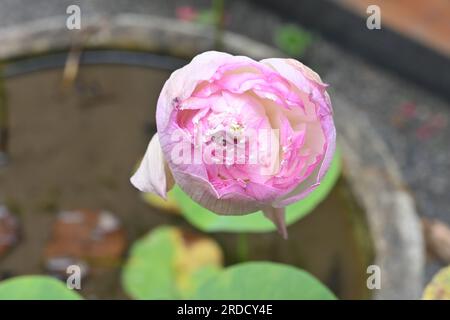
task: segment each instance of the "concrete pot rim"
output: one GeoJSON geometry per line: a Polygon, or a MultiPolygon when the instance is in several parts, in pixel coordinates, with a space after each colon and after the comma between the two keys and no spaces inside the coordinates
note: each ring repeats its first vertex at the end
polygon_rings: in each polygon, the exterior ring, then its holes
{"type": "MultiPolygon", "coordinates": [[[[81,30],[67,30],[66,25],[66,16],[58,16],[27,22],[21,25],[4,28],[0,31],[0,61],[20,57],[47,53],[52,51],[65,50],[70,47],[80,45],[84,48],[110,48],[136,50],[165,53],[178,57],[187,58],[204,51],[212,50],[214,42],[214,31],[210,27],[158,16],[122,13],[117,15],[107,16],[88,16],[84,18],[81,30]]],[[[225,32],[223,36],[224,50],[232,53],[245,55],[258,59],[280,55],[279,51],[269,46],[232,32],[225,32]]]]}
{"type": "MultiPolygon", "coordinates": [[[[336,93],[332,98],[336,116],[336,125],[338,129],[338,141],[341,147],[344,160],[344,173],[359,203],[364,210],[374,244],[375,252],[375,264],[381,268],[381,289],[373,291],[374,299],[415,299],[420,297],[423,286],[423,272],[425,261],[421,228],[412,197],[406,190],[398,166],[385,144],[372,127],[367,116],[336,93]],[[370,194],[366,190],[374,190],[370,194]],[[351,125],[347,120],[352,119],[351,125]]],[[[5,28],[0,31],[0,61],[5,61],[19,57],[42,54],[81,45],[84,48],[110,48],[149,51],[185,58],[213,48],[213,30],[207,27],[164,17],[135,14],[120,14],[112,16],[91,16],[83,19],[82,31],[71,31],[66,28],[66,16],[59,16],[28,22],[22,25],[5,28]]],[[[223,36],[223,50],[236,54],[246,55],[258,59],[284,56],[276,49],[235,33],[225,32],[223,36]]]]}

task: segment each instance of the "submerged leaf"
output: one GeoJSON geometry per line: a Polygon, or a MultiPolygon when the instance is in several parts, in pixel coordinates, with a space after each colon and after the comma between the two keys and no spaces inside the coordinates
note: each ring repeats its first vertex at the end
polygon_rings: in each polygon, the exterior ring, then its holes
{"type": "Polygon", "coordinates": [[[125,291],[132,297],[138,299],[176,299],[185,298],[195,291],[198,285],[220,270],[223,258],[222,253],[218,245],[210,239],[181,231],[173,227],[164,226],[157,228],[133,245],[122,276],[122,281],[125,291]]]}

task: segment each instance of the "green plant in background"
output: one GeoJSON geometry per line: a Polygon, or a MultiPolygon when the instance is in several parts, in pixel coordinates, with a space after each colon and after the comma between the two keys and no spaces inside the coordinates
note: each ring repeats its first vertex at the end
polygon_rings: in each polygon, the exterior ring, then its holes
{"type": "Polygon", "coordinates": [[[221,50],[223,47],[223,36],[225,24],[225,5],[224,0],[213,0],[211,9],[202,10],[198,14],[196,18],[196,22],[203,24],[210,25],[214,26],[214,48],[217,50],[221,50]]]}
{"type": "Polygon", "coordinates": [[[62,282],[54,278],[47,276],[32,275],[28,276],[21,276],[5,280],[0,282],[0,300],[79,300],[83,298],[80,295],[74,291],[67,288],[67,286],[62,282]]]}
{"type": "MultiPolygon", "coordinates": [[[[275,226],[268,220],[263,215],[261,211],[252,214],[240,216],[230,216],[218,215],[204,208],[194,201],[177,186],[168,193],[170,203],[176,202],[180,208],[183,216],[193,225],[200,230],[207,232],[216,232],[220,231],[235,232],[267,232],[276,230],[275,226]]],[[[339,150],[337,150],[332,163],[326,175],[322,180],[320,186],[306,198],[291,205],[286,208],[286,224],[289,225],[299,220],[311,212],[321,202],[325,199],[334,186],[341,173],[341,158],[339,150]]]]}
{"type": "Polygon", "coordinates": [[[195,18],[195,21],[199,23],[204,24],[216,26],[223,27],[224,17],[224,6],[225,8],[224,0],[213,0],[211,8],[198,11],[198,13],[195,18]]]}
{"type": "Polygon", "coordinates": [[[180,230],[172,227],[164,226],[155,229],[133,245],[122,275],[122,283],[125,290],[131,297],[138,299],[335,299],[334,295],[316,279],[308,273],[304,271],[291,266],[276,263],[262,262],[243,263],[226,268],[222,268],[222,254],[220,248],[212,240],[202,237],[191,235],[185,240],[180,230]]]}
{"type": "Polygon", "coordinates": [[[278,48],[288,55],[290,56],[297,57],[302,56],[307,48],[311,45],[313,39],[311,34],[300,27],[292,24],[280,26],[276,31],[274,41],[278,48]]]}
{"type": "Polygon", "coordinates": [[[179,19],[184,21],[195,22],[203,25],[214,26],[214,48],[217,50],[221,50],[223,46],[223,36],[225,24],[225,0],[212,0],[212,4],[210,8],[198,11],[198,10],[190,6],[180,6],[176,8],[176,14],[179,19]]]}

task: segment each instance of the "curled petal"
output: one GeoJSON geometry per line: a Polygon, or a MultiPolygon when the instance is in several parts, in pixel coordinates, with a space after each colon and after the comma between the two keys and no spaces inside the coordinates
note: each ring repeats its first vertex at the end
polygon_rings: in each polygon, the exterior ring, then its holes
{"type": "Polygon", "coordinates": [[[130,180],[133,185],[142,192],[149,192],[157,194],[162,197],[166,198],[167,191],[173,187],[174,182],[171,174],[164,159],[159,140],[158,134],[155,134],[149,144],[143,159],[137,170],[130,180]]]}
{"type": "Polygon", "coordinates": [[[288,236],[285,220],[285,208],[284,208],[265,207],[263,210],[264,215],[275,224],[279,233],[280,233],[285,240],[287,240],[288,236]]]}
{"type": "Polygon", "coordinates": [[[262,63],[270,66],[280,74],[280,75],[293,84],[299,89],[309,95],[313,101],[319,104],[320,106],[319,114],[327,114],[332,113],[332,107],[328,95],[325,90],[327,88],[327,84],[323,83],[319,75],[309,68],[298,61],[291,59],[271,58],[259,61],[262,63]]]}
{"type": "Polygon", "coordinates": [[[270,58],[259,61],[262,63],[270,66],[276,70],[279,74],[292,83],[296,84],[298,88],[304,89],[312,85],[323,88],[327,88],[327,84],[323,83],[319,75],[311,69],[295,59],[270,58]]]}
{"type": "Polygon", "coordinates": [[[285,195],[274,201],[273,206],[281,208],[298,201],[304,198],[316,188],[327,171],[331,163],[335,148],[336,132],[333,122],[331,101],[325,89],[327,85],[323,83],[319,75],[303,64],[293,59],[285,59],[274,58],[262,60],[261,63],[271,66],[275,70],[282,76],[302,91],[307,93],[311,102],[318,106],[317,114],[319,115],[321,128],[326,142],[322,160],[315,167],[314,171],[292,191],[289,194],[285,195]]]}
{"type": "Polygon", "coordinates": [[[273,206],[278,207],[284,207],[305,198],[307,196],[319,186],[321,180],[328,170],[331,164],[335,150],[336,131],[332,121],[331,115],[329,115],[329,120],[324,122],[322,126],[324,131],[324,133],[328,142],[324,154],[323,158],[320,163],[316,166],[313,172],[309,175],[307,179],[303,181],[293,190],[289,194],[285,195],[274,201],[273,206]]]}
{"type": "Polygon", "coordinates": [[[195,201],[197,202],[207,209],[215,213],[225,215],[239,215],[246,214],[258,211],[262,207],[260,203],[255,202],[253,198],[243,193],[235,192],[230,192],[225,196],[221,197],[207,179],[205,179],[191,172],[189,173],[181,171],[173,171],[174,177],[177,183],[183,190],[187,194],[195,201]]]}
{"type": "Polygon", "coordinates": [[[205,81],[210,82],[217,70],[223,65],[239,63],[254,63],[253,59],[243,56],[234,56],[226,53],[214,51],[209,51],[198,55],[188,64],[172,73],[170,77],[166,82],[161,92],[157,105],[157,111],[156,116],[157,120],[158,132],[165,129],[168,124],[171,114],[177,103],[190,97],[200,82],[205,81]]]}
{"type": "Polygon", "coordinates": [[[174,119],[176,114],[174,112],[165,130],[159,132],[160,141],[164,156],[170,166],[171,172],[175,181],[180,188],[194,200],[209,210],[216,213],[226,215],[241,215],[255,212],[276,199],[278,194],[272,187],[255,183],[249,184],[249,193],[243,191],[237,188],[224,189],[219,192],[213,185],[204,163],[195,164],[194,155],[190,154],[186,159],[182,159],[174,160],[179,155],[174,151],[187,142],[189,146],[186,151],[191,150],[189,135],[185,135],[175,138],[174,133],[186,133],[179,128],[174,119]],[[267,198],[265,203],[261,203],[258,198],[267,198]]]}

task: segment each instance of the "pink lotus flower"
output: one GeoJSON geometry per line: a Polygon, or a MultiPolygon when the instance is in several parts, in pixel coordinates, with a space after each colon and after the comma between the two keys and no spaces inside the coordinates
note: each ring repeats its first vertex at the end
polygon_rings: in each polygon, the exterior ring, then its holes
{"type": "Polygon", "coordinates": [[[217,214],[240,215],[262,210],[266,216],[273,221],[282,235],[287,237],[284,215],[284,207],[304,198],[316,188],[329,167],[335,148],[335,129],[332,116],[332,106],[324,84],[316,73],[296,60],[275,58],[256,61],[244,56],[233,56],[226,53],[210,51],[198,55],[187,65],[173,73],[164,85],[157,104],[156,119],[158,132],[151,140],[141,165],[131,179],[132,184],[141,191],[155,193],[165,198],[168,190],[176,183],[195,201],[217,214]]]}

